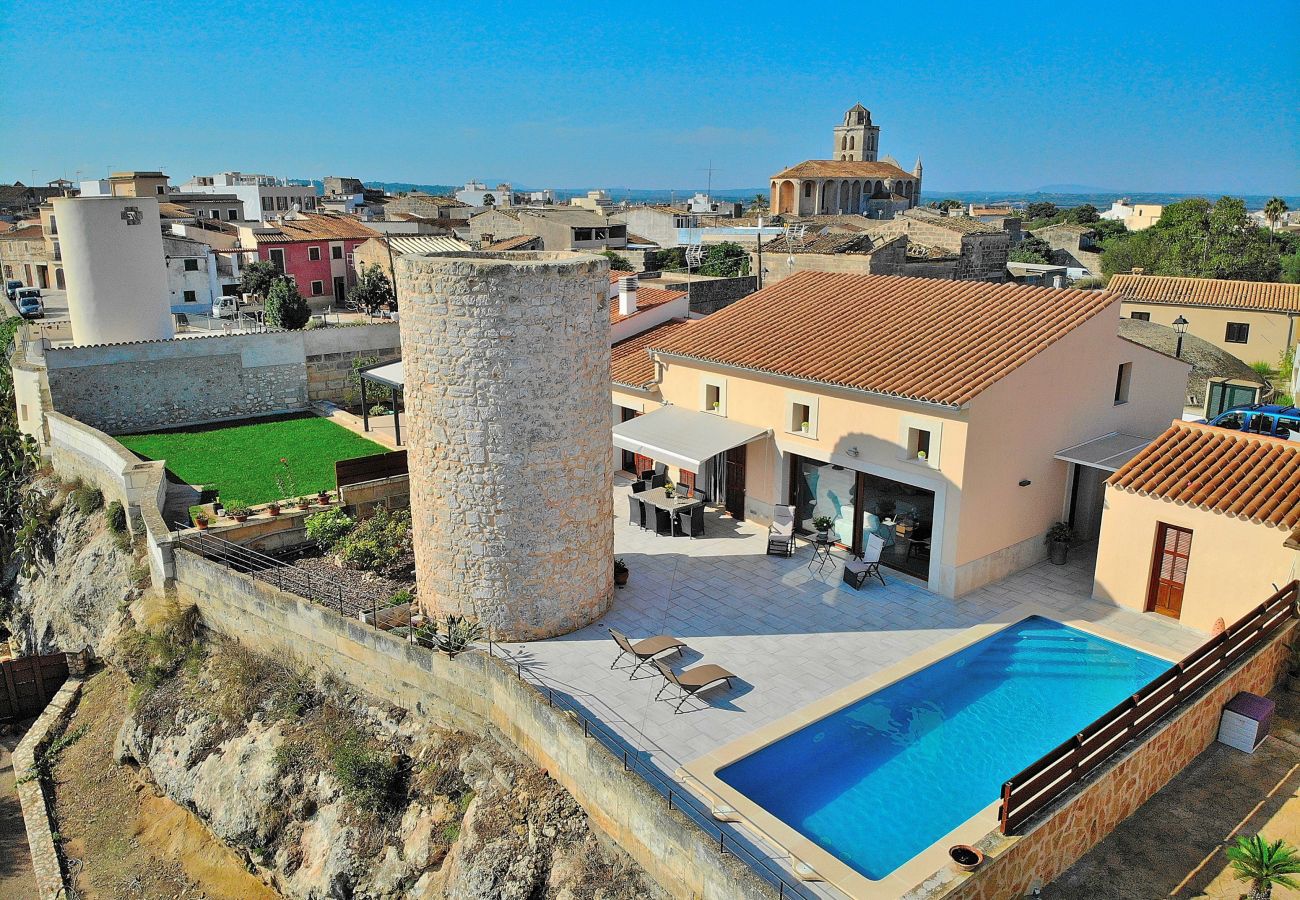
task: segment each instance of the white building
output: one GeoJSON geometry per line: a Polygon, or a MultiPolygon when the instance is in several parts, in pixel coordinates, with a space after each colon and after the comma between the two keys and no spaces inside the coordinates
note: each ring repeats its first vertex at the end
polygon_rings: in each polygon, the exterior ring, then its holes
{"type": "Polygon", "coordinates": [[[169,304],[158,200],[153,197],[66,197],[53,199],[53,212],[58,222],[73,339],[76,344],[111,343],[173,338],[174,330],[169,304]]]}
{"type": "Polygon", "coordinates": [[[220,297],[236,294],[241,281],[238,253],[221,254],[204,242],[180,235],[163,233],[163,247],[170,307],[172,314],[211,316],[214,304],[220,297]]]}
{"type": "Polygon", "coordinates": [[[607,190],[593,190],[588,192],[585,197],[575,197],[570,200],[570,205],[591,210],[603,214],[608,215],[615,205],[607,190]]]}
{"type": "Polygon", "coordinates": [[[225,172],[209,176],[196,176],[180,186],[180,192],[197,193],[232,194],[243,200],[243,212],[249,221],[265,221],[277,215],[294,211],[313,212],[317,210],[317,197],[314,185],[293,185],[273,176],[233,172],[225,172]]]}
{"type": "Polygon", "coordinates": [[[479,208],[490,207],[504,207],[513,205],[513,189],[509,183],[500,183],[494,188],[490,188],[482,182],[472,180],[467,182],[465,186],[454,193],[455,199],[469,206],[479,208]],[[490,196],[491,202],[487,202],[490,196]]]}

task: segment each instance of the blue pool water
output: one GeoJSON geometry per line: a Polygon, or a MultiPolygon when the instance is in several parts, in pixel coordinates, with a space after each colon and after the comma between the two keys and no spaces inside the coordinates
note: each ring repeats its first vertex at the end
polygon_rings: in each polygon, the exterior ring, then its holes
{"type": "Polygon", "coordinates": [[[868,878],[882,878],[999,798],[1003,783],[1166,670],[1171,663],[1036,615],[1025,619],[789,735],[718,771],[719,778],[868,878]]]}

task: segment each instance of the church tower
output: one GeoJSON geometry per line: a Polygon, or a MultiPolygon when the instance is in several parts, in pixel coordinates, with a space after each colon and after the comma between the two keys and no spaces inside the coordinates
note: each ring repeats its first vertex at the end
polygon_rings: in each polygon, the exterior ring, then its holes
{"type": "Polygon", "coordinates": [[[834,128],[834,146],[831,160],[866,161],[877,162],[879,127],[872,125],[870,111],[858,103],[846,112],[843,124],[834,128]]]}

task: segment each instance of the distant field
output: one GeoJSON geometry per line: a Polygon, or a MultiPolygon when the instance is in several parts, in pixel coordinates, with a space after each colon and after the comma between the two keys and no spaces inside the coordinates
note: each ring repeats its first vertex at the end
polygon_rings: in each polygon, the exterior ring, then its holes
{"type": "Polygon", "coordinates": [[[334,465],[336,461],[384,453],[387,449],[319,416],[302,414],[158,432],[117,436],[119,443],[146,459],[164,459],[173,478],[194,485],[217,489],[226,507],[239,503],[254,505],[287,498],[275,479],[285,469],[280,460],[287,459],[295,486],[286,489],[302,495],[335,488],[334,465]]]}

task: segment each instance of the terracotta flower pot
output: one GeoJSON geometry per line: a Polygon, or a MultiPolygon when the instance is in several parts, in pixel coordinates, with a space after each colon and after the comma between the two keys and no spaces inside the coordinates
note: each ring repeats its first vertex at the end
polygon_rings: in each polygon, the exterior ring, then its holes
{"type": "Polygon", "coordinates": [[[233,516],[234,520],[238,523],[245,522],[248,518],[248,514],[242,514],[233,516]]]}
{"type": "Polygon", "coordinates": [[[277,504],[272,504],[268,506],[268,512],[270,516],[274,517],[279,516],[281,512],[281,507],[277,504]]]}
{"type": "Polygon", "coordinates": [[[197,518],[195,521],[196,525],[199,530],[207,530],[209,527],[209,520],[206,518],[197,518]]]}
{"type": "Polygon", "coordinates": [[[949,848],[949,855],[955,866],[964,871],[975,871],[984,861],[984,853],[976,847],[970,845],[958,844],[949,848]]]}

